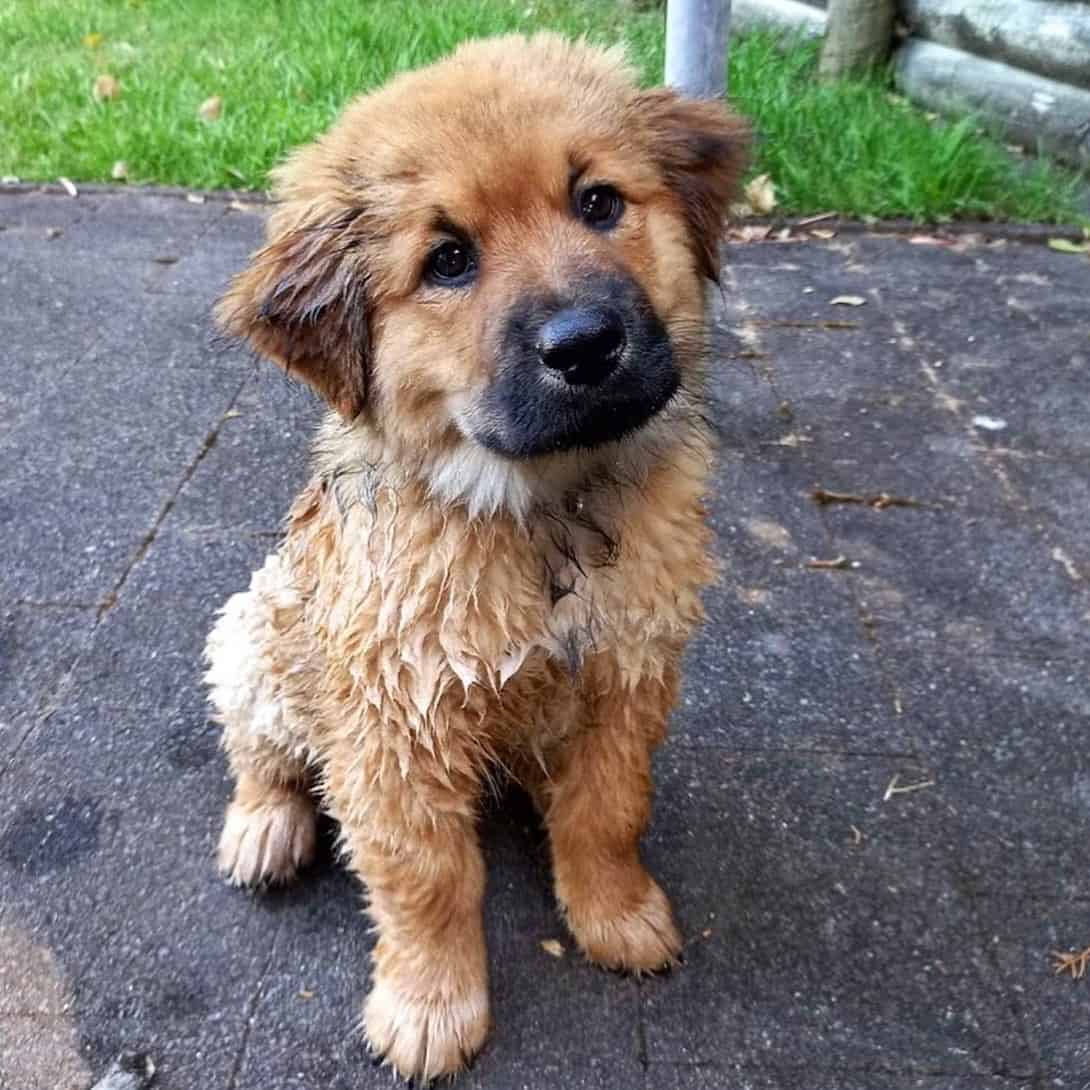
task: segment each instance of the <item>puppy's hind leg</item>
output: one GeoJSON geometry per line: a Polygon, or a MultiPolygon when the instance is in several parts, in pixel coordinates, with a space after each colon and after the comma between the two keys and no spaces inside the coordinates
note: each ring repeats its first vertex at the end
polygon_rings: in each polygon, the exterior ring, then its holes
{"type": "Polygon", "coordinates": [[[317,815],[310,784],[303,726],[286,691],[291,675],[281,665],[291,661],[288,633],[297,625],[301,608],[298,598],[285,581],[279,559],[273,555],[255,575],[249,591],[230,598],[209,637],[205,652],[211,701],[224,728],[223,741],[236,782],[219,843],[218,866],[233,884],[251,886],[287,882],[312,861],[315,852],[317,815]]]}

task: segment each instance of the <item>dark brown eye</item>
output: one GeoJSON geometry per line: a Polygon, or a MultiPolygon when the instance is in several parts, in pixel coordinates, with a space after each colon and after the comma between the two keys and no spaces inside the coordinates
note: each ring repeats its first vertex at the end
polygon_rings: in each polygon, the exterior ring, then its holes
{"type": "Polygon", "coordinates": [[[617,224],[624,210],[624,202],[617,190],[609,185],[597,185],[586,189],[579,193],[577,199],[577,211],[580,219],[588,225],[597,230],[609,230],[617,224]]]}
{"type": "Polygon", "coordinates": [[[471,280],[476,271],[476,258],[472,248],[463,243],[451,240],[439,244],[431,253],[428,261],[427,274],[431,282],[445,286],[459,286],[471,280]]]}

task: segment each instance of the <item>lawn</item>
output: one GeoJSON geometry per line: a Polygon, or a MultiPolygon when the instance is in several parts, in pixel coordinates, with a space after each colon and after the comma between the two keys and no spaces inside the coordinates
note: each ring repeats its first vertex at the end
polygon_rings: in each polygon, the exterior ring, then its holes
{"type": "MultiPolygon", "coordinates": [[[[128,181],[212,188],[263,188],[267,169],[289,148],[323,129],[347,99],[400,69],[438,57],[466,36],[548,27],[602,41],[625,40],[646,82],[657,82],[662,70],[663,16],[656,4],[593,0],[57,0],[0,0],[0,176],[108,182],[118,160],[126,163],[128,181]],[[111,76],[119,93],[99,101],[92,92],[97,78],[111,76]],[[215,120],[201,119],[198,108],[213,96],[222,99],[222,110],[215,120]]],[[[986,218],[1063,222],[1076,220],[1076,178],[1043,160],[1018,163],[971,123],[941,124],[892,95],[883,79],[822,85],[813,76],[815,49],[801,44],[784,50],[768,37],[750,36],[731,45],[731,97],[760,133],[754,171],[771,174],[783,212],[801,214],[832,210],[859,216],[910,216],[917,219],[986,218]]]]}

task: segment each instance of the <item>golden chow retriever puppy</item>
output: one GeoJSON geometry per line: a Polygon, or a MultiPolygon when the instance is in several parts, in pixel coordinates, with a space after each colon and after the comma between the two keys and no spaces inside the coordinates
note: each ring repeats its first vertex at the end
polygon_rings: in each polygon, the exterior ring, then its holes
{"type": "Polygon", "coordinates": [[[278,201],[261,248],[218,306],[220,324],[315,388],[333,409],[319,432],[312,479],[292,508],[281,547],[225,607],[207,643],[208,680],[236,783],[219,846],[219,864],[233,882],[251,886],[288,880],[313,857],[317,806],[337,820],[346,858],[363,883],[378,936],[363,1023],[371,1046],[404,1076],[429,1079],[460,1069],[482,1045],[490,1022],[482,906],[485,872],[475,826],[479,800],[499,771],[526,787],[547,826],[558,901],[575,940],[594,963],[640,973],[671,965],[683,945],[666,897],[639,860],[651,797],[651,760],[677,695],[681,650],[701,615],[700,590],[714,575],[702,505],[711,451],[702,405],[706,281],[717,278],[722,221],[745,157],[746,129],[721,103],[688,100],[667,89],[640,90],[620,53],[541,34],[475,42],[352,103],[327,134],[295,153],[274,174],[278,201]]]}

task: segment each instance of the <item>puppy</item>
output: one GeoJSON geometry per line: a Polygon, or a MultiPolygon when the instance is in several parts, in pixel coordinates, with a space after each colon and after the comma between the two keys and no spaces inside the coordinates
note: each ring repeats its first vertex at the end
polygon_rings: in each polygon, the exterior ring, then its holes
{"type": "Polygon", "coordinates": [[[621,54],[545,35],[477,41],[354,102],[326,135],[294,154],[274,173],[278,200],[264,244],[218,306],[220,324],[317,390],[332,408],[317,440],[312,479],[292,507],[281,547],[225,607],[207,643],[208,681],[236,784],[219,847],[219,866],[234,883],[252,886],[288,880],[313,857],[317,806],[338,821],[345,857],[364,884],[378,937],[363,1023],[371,1046],[404,1076],[426,1080],[460,1069],[482,1045],[490,1022],[482,907],[485,873],[475,827],[479,799],[501,769],[531,794],[548,829],[557,899],[575,940],[594,963],[639,973],[670,966],[683,944],[665,895],[640,862],[639,841],[649,818],[652,749],[662,740],[677,693],[682,646],[701,617],[700,590],[714,575],[702,505],[711,452],[702,406],[706,281],[717,279],[722,221],[744,161],[745,127],[719,103],[687,100],[668,90],[639,90],[621,54]]]}

